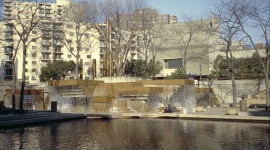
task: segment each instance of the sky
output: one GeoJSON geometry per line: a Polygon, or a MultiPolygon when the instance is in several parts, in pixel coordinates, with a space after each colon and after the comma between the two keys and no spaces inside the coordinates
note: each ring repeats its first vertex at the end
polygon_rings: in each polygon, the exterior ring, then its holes
{"type": "Polygon", "coordinates": [[[195,18],[200,18],[204,16],[205,18],[205,13],[210,6],[209,5],[209,1],[207,0],[147,0],[149,5],[153,8],[157,9],[160,12],[158,13],[166,14],[170,14],[178,16],[178,21],[181,21],[181,18],[182,14],[195,18]]]}

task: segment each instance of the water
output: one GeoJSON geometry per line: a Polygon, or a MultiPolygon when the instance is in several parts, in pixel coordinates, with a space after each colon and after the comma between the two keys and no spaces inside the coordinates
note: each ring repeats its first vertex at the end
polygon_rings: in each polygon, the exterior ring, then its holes
{"type": "MultiPolygon", "coordinates": [[[[50,93],[49,97],[49,105],[52,100],[53,101],[57,101],[58,105],[58,111],[68,113],[77,113],[100,112],[161,112],[166,105],[169,104],[178,111],[182,113],[184,108],[188,113],[191,113],[196,105],[195,99],[194,86],[192,85],[182,85],[178,86],[172,86],[164,87],[165,92],[161,93],[152,93],[144,94],[138,93],[128,94],[124,94],[124,96],[118,95],[111,101],[108,98],[105,103],[103,99],[102,102],[96,102],[92,103],[93,97],[87,97],[80,86],[68,86],[64,87],[50,86],[47,87],[48,93],[50,93]],[[84,96],[82,97],[75,97],[77,96],[84,96]]],[[[97,96],[104,98],[107,98],[104,96],[108,96],[108,93],[112,93],[112,86],[99,86],[92,88],[93,96],[97,96]]],[[[50,109],[50,104],[47,108],[50,109]]]]}
{"type": "Polygon", "coordinates": [[[249,149],[254,150],[266,150],[270,149],[269,143],[270,129],[269,124],[244,123],[226,122],[198,121],[193,121],[174,119],[123,119],[103,120],[86,119],[57,123],[52,123],[44,125],[6,129],[0,129],[0,150],[13,149],[58,150],[62,149],[69,150],[79,149],[80,150],[125,150],[129,149],[140,150],[176,150],[180,149],[187,150],[192,149],[205,150],[238,149],[245,150],[249,149]]]}

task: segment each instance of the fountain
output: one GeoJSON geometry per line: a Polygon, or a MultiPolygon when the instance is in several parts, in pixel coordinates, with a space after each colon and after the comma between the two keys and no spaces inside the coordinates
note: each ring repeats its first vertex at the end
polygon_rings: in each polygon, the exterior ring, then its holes
{"type": "Polygon", "coordinates": [[[58,105],[58,109],[60,112],[75,113],[107,112],[117,113],[120,112],[161,112],[168,103],[174,108],[174,112],[192,112],[195,105],[195,98],[194,87],[193,83],[189,80],[141,80],[136,82],[114,83],[106,83],[102,82],[94,86],[85,84],[85,82],[83,86],[78,85],[66,86],[49,86],[48,88],[50,95],[50,101],[57,101],[58,105]]]}

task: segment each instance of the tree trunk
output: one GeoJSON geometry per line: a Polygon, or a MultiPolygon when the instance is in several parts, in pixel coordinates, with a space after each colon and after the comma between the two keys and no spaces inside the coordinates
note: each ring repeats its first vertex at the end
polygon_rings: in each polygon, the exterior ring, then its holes
{"type": "MultiPolygon", "coordinates": [[[[266,104],[269,108],[270,103],[269,94],[269,67],[270,59],[269,61],[270,57],[268,53],[267,56],[269,58],[265,58],[267,59],[266,68],[265,74],[266,84],[266,104]]],[[[267,52],[269,52],[269,45],[267,42],[268,46],[267,44],[268,49],[267,52]]]]}
{"type": "Polygon", "coordinates": [[[23,56],[22,71],[22,80],[20,94],[20,99],[19,110],[22,111],[23,111],[23,105],[24,95],[25,81],[25,62],[26,50],[26,46],[24,42],[23,44],[23,56]]]}
{"type": "Polygon", "coordinates": [[[237,107],[237,103],[236,90],[236,84],[235,80],[234,67],[233,58],[231,50],[231,42],[228,42],[227,52],[227,56],[229,67],[229,71],[232,83],[232,87],[233,101],[233,107],[237,107]]]}
{"type": "Polygon", "coordinates": [[[13,79],[12,93],[12,111],[14,114],[16,107],[16,82],[15,67],[15,59],[11,62],[13,63],[12,68],[13,66],[12,71],[13,69],[12,74],[13,78],[12,81],[13,79]]]}

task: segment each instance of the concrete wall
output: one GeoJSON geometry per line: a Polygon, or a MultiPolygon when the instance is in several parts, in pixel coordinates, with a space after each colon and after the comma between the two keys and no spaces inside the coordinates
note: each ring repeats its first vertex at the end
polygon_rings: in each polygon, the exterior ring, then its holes
{"type": "Polygon", "coordinates": [[[120,76],[116,77],[96,77],[95,80],[101,80],[105,82],[106,83],[112,83],[127,82],[134,82],[138,80],[142,80],[143,79],[138,77],[124,76],[120,76]]]}
{"type": "MultiPolygon", "coordinates": [[[[215,94],[221,104],[226,104],[231,103],[233,102],[232,91],[232,84],[231,80],[214,80],[213,83],[211,87],[212,87],[215,94]]],[[[258,90],[262,91],[265,90],[265,80],[261,81],[260,89],[257,88],[259,88],[258,84],[259,86],[258,80],[236,80],[237,96],[237,101],[239,102],[241,99],[242,95],[246,95],[249,97],[250,97],[254,94],[258,93],[258,90]]],[[[200,86],[203,87],[207,87],[208,82],[206,81],[202,82],[200,82],[200,86]]]]}

